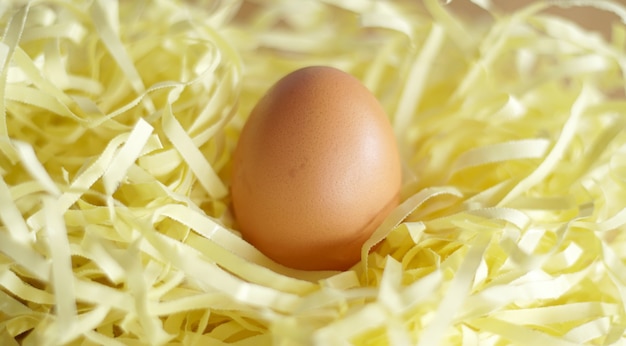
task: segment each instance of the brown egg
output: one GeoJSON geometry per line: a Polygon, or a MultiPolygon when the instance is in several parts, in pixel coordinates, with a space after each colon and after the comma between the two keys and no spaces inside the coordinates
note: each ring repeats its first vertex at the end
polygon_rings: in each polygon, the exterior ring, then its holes
{"type": "Polygon", "coordinates": [[[234,157],[233,176],[231,190],[234,211],[242,237],[275,261],[289,267],[308,270],[344,270],[359,262],[362,245],[388,214],[398,204],[401,181],[401,168],[396,142],[388,118],[377,100],[358,79],[337,69],[328,67],[307,67],[291,73],[277,82],[256,105],[242,131],[234,157]]]}

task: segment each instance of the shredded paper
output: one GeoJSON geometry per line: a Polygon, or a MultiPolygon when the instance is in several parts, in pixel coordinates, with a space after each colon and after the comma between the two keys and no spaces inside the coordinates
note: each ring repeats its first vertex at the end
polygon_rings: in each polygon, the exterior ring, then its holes
{"type": "Polygon", "coordinates": [[[484,21],[471,21],[451,10],[451,1],[311,0],[186,1],[180,0],[8,0],[0,5],[0,345],[345,345],[626,345],[626,5],[610,0],[538,1],[510,13],[489,1],[471,1],[484,15],[484,21]],[[241,238],[230,207],[231,156],[248,113],[267,88],[286,73],[307,65],[332,65],[356,76],[377,96],[388,114],[398,140],[403,163],[401,202],[363,246],[361,261],[348,271],[298,271],[276,264],[241,238]],[[615,15],[606,36],[582,27],[577,22],[550,13],[550,9],[586,6],[615,15]]]}

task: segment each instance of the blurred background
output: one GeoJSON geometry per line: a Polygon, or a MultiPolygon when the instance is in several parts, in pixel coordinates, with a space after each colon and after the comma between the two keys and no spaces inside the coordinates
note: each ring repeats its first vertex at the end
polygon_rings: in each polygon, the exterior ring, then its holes
{"type": "MultiPolygon", "coordinates": [[[[572,7],[553,7],[545,11],[546,13],[558,15],[572,20],[578,23],[584,28],[601,33],[605,37],[610,37],[612,24],[619,20],[618,16],[612,13],[591,7],[570,6],[572,7]]],[[[449,4],[455,12],[469,19],[485,19],[487,16],[484,10],[470,1],[456,0],[449,4]]],[[[491,2],[495,6],[505,12],[513,11],[517,9],[538,1],[536,0],[486,0],[491,2]]],[[[626,0],[617,0],[616,2],[626,5],[626,0]]],[[[558,2],[566,4],[568,0],[562,0],[558,2]]]]}

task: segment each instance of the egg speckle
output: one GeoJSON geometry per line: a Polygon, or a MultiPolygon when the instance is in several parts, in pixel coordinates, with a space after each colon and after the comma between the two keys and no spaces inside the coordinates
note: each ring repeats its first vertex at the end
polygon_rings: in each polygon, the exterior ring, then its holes
{"type": "Polygon", "coordinates": [[[400,160],[394,136],[388,118],[378,101],[358,79],[335,68],[316,66],[294,71],[281,79],[262,97],[252,111],[242,131],[234,154],[231,190],[233,207],[239,229],[245,239],[273,260],[288,267],[307,270],[346,270],[359,261],[362,245],[393,208],[398,205],[401,180],[400,160]]]}

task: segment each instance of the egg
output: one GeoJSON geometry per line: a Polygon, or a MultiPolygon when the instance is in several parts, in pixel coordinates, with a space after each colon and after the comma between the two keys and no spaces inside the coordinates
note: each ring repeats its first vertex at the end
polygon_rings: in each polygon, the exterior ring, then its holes
{"type": "Polygon", "coordinates": [[[338,69],[322,66],[314,66],[296,70],[276,82],[258,102],[251,112],[241,132],[233,158],[233,173],[231,183],[232,205],[238,228],[243,238],[276,262],[295,269],[312,270],[347,270],[360,260],[361,247],[390,212],[398,205],[401,180],[401,163],[394,134],[384,110],[373,94],[356,78],[338,69]]]}

